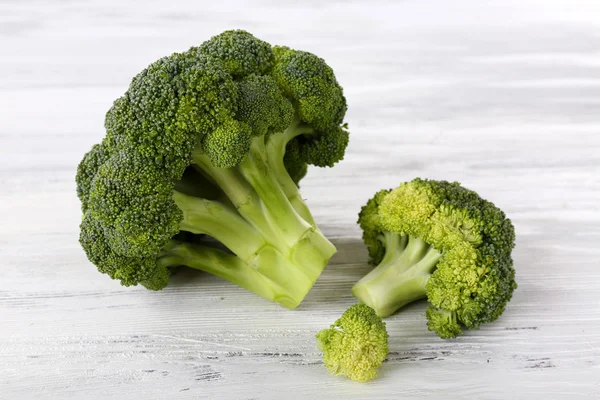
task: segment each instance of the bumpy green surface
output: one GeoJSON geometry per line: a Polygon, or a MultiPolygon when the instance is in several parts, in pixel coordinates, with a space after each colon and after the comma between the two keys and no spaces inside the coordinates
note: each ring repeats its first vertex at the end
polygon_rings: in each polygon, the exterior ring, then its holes
{"type": "Polygon", "coordinates": [[[323,352],[324,364],[333,375],[344,375],[355,381],[365,382],[375,378],[379,367],[387,357],[389,351],[388,344],[388,335],[385,324],[372,308],[362,304],[351,306],[330,328],[322,330],[316,335],[318,348],[323,352]]]}
{"type": "MultiPolygon", "coordinates": [[[[417,179],[390,190],[380,191],[363,207],[359,216],[359,223],[363,230],[363,238],[369,249],[372,263],[376,265],[386,258],[391,266],[399,257],[386,255],[386,246],[393,240],[404,237],[421,239],[430,246],[429,255],[442,254],[428,271],[422,269],[418,274],[406,273],[403,277],[429,276],[424,291],[431,305],[427,311],[428,327],[442,337],[455,337],[465,329],[474,329],[487,322],[494,321],[502,314],[516,287],[515,276],[511,255],[515,239],[514,226],[502,211],[489,201],[484,200],[476,193],[454,182],[417,179]]],[[[402,267],[402,272],[408,272],[411,265],[402,267]]],[[[396,294],[401,305],[401,294],[396,294]]]]}

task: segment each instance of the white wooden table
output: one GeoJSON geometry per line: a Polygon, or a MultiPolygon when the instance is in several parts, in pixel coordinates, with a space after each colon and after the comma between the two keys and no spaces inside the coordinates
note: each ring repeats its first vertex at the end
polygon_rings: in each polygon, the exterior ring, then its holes
{"type": "Polygon", "coordinates": [[[254,3],[157,1],[126,5],[117,0],[27,2],[10,0],[0,4],[0,399],[58,398],[239,399],[322,398],[568,399],[600,397],[600,22],[600,5],[595,1],[476,1],[331,2],[303,1],[300,6],[269,0],[254,3]],[[124,91],[131,77],[158,57],[193,46],[229,28],[245,28],[268,42],[311,51],[325,58],[334,69],[347,94],[352,138],[345,161],[334,169],[312,170],[303,182],[302,192],[324,231],[340,249],[300,308],[290,312],[207,274],[187,270],[174,277],[168,288],[160,292],[124,287],[95,271],[78,245],[79,204],[75,194],[74,173],[82,154],[103,136],[103,118],[112,101],[124,91]],[[313,337],[353,303],[349,287],[370,269],[355,221],[360,206],[377,190],[417,176],[460,181],[505,209],[517,228],[517,245],[514,255],[519,287],[502,318],[455,340],[442,340],[426,330],[423,301],[388,319],[391,353],[378,379],[364,385],[327,375],[313,337]]]}

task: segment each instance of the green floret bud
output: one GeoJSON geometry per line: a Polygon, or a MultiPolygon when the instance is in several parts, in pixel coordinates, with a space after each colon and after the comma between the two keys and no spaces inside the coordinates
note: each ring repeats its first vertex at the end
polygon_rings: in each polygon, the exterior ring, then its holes
{"type": "Polygon", "coordinates": [[[349,135],[343,128],[339,127],[324,134],[317,136],[299,136],[298,139],[300,143],[301,158],[305,160],[308,164],[314,165],[320,167],[333,167],[333,165],[343,159],[349,140],[349,135]]]}
{"type": "Polygon", "coordinates": [[[207,56],[215,58],[222,61],[226,71],[232,75],[238,77],[246,76],[254,73],[263,74],[270,70],[274,59],[270,44],[256,38],[251,34],[242,30],[229,30],[215,36],[200,46],[198,52],[207,56]]]}
{"type": "Polygon", "coordinates": [[[456,312],[453,312],[445,310],[439,310],[431,306],[426,309],[426,315],[428,322],[429,329],[437,333],[443,339],[453,338],[462,334],[463,330],[458,322],[456,312]]]}
{"type": "Polygon", "coordinates": [[[293,100],[296,104],[299,118],[303,121],[313,126],[316,130],[327,131],[337,128],[342,122],[347,108],[346,100],[331,68],[326,64],[324,60],[308,52],[298,51],[283,47],[276,46],[273,50],[275,57],[275,64],[272,74],[285,95],[293,100]]]}
{"type": "Polygon", "coordinates": [[[516,286],[511,254],[515,238],[513,225],[502,211],[472,191],[464,188],[455,182],[416,179],[390,191],[379,192],[361,211],[359,222],[364,231],[363,236],[376,268],[353,286],[353,294],[364,303],[373,307],[380,316],[387,316],[414,300],[427,297],[431,305],[427,313],[429,329],[444,338],[457,336],[465,329],[475,329],[484,323],[493,321],[501,315],[516,286]]]}
{"type": "Polygon", "coordinates": [[[250,149],[252,132],[250,128],[246,123],[237,121],[232,119],[220,126],[214,131],[204,137],[202,143],[203,150],[208,156],[211,162],[216,166],[220,168],[230,168],[240,163],[248,153],[250,149]]]}
{"type": "Polygon", "coordinates": [[[95,144],[89,152],[84,157],[78,166],[76,176],[77,194],[82,204],[82,210],[84,214],[87,209],[88,200],[91,184],[98,170],[106,161],[111,156],[107,149],[103,144],[95,144]]]}
{"type": "Polygon", "coordinates": [[[118,146],[123,144],[124,130],[125,132],[127,121],[131,118],[135,118],[131,113],[131,108],[127,97],[123,96],[116,99],[111,107],[107,112],[105,116],[104,126],[106,131],[106,136],[104,139],[102,144],[108,149],[114,150],[118,148],[118,146]]]}
{"type": "Polygon", "coordinates": [[[378,317],[373,309],[365,305],[353,305],[329,328],[321,331],[316,335],[318,348],[323,352],[324,363],[331,374],[346,376],[353,380],[363,382],[371,380],[377,376],[378,369],[387,357],[389,351],[386,324],[378,317]]]}
{"type": "Polygon", "coordinates": [[[107,241],[100,223],[93,218],[92,214],[88,212],[85,215],[80,228],[80,243],[90,261],[96,265],[99,271],[110,276],[113,279],[119,280],[123,286],[130,286],[140,284],[152,290],[159,290],[165,287],[168,283],[169,269],[159,265],[154,257],[128,257],[115,253],[109,245],[107,241]]]}
{"type": "Polygon", "coordinates": [[[384,256],[386,250],[384,244],[381,239],[385,229],[381,226],[379,210],[379,207],[382,201],[391,190],[381,190],[374,195],[360,210],[358,222],[363,232],[362,239],[367,246],[370,258],[370,262],[374,265],[380,263],[384,256]]]}
{"type": "Polygon", "coordinates": [[[268,133],[277,132],[283,132],[292,122],[294,115],[294,109],[290,101],[283,95],[274,79],[268,76],[251,75],[238,82],[239,99],[237,110],[237,119],[246,123],[252,128],[252,131],[255,136],[263,136],[268,133]]]}
{"type": "Polygon", "coordinates": [[[115,154],[99,168],[91,186],[89,196],[90,212],[104,227],[104,234],[112,249],[119,254],[127,256],[149,256],[157,254],[168,240],[178,232],[183,215],[172,199],[174,184],[155,164],[140,158],[131,158],[129,154],[121,152],[115,154]]]}
{"type": "Polygon", "coordinates": [[[314,131],[313,128],[300,124],[292,128],[288,128],[286,132],[295,131],[302,132],[288,142],[285,148],[284,165],[288,173],[296,185],[307,174],[307,168],[309,164],[321,167],[331,167],[343,159],[344,155],[349,139],[349,133],[340,127],[326,133],[314,131]]]}

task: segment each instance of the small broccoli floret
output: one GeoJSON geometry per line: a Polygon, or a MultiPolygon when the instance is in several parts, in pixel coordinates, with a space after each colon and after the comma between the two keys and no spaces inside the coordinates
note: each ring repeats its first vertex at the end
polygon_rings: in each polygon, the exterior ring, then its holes
{"type": "Polygon", "coordinates": [[[246,123],[231,119],[227,121],[222,125],[218,127],[209,135],[204,136],[202,143],[202,148],[214,166],[221,168],[230,168],[239,164],[246,156],[250,150],[252,133],[250,128],[246,123]]]}
{"type": "Polygon", "coordinates": [[[171,237],[178,233],[183,214],[173,200],[174,184],[160,167],[152,162],[122,151],[115,154],[99,167],[89,191],[89,212],[103,227],[106,239],[113,250],[124,256],[150,256],[158,253],[171,237]]]}
{"type": "Polygon", "coordinates": [[[353,380],[363,382],[369,381],[377,376],[378,369],[388,355],[388,335],[385,324],[372,308],[362,304],[351,306],[330,328],[322,330],[316,335],[318,348],[323,352],[324,363],[331,374],[346,376],[353,380]]]}
{"type": "Polygon", "coordinates": [[[369,199],[365,206],[363,206],[359,214],[359,224],[363,231],[363,240],[367,246],[371,261],[372,264],[378,264],[383,258],[386,251],[384,243],[381,239],[383,229],[381,226],[379,208],[380,204],[390,191],[391,190],[381,190],[375,194],[373,198],[369,199]]]}
{"type": "Polygon", "coordinates": [[[107,241],[101,224],[87,211],[81,224],[80,237],[80,242],[90,261],[96,265],[99,271],[108,275],[112,278],[120,280],[124,286],[128,286],[140,284],[151,290],[157,290],[161,289],[167,285],[169,274],[169,270],[154,257],[129,257],[118,254],[111,248],[107,241]]]}
{"type": "Polygon", "coordinates": [[[298,185],[300,180],[305,177],[308,170],[308,165],[303,156],[300,152],[300,146],[297,140],[295,139],[287,143],[284,159],[284,167],[288,172],[290,176],[296,185],[298,185]]]}
{"type": "Polygon", "coordinates": [[[275,64],[272,74],[285,95],[293,99],[297,106],[300,119],[312,125],[316,130],[327,131],[334,129],[342,123],[347,108],[346,101],[341,88],[337,83],[332,69],[319,57],[307,52],[293,50],[286,47],[275,47],[273,51],[275,55],[275,64]]]}
{"type": "Polygon", "coordinates": [[[292,122],[295,112],[291,102],[283,94],[277,85],[276,81],[270,76],[250,75],[238,83],[239,97],[237,112],[236,117],[250,126],[254,136],[264,136],[268,133],[281,132],[288,128],[292,122]]]}
{"type": "Polygon", "coordinates": [[[84,157],[80,163],[77,170],[76,176],[77,190],[77,194],[81,202],[83,211],[84,213],[87,209],[90,187],[93,180],[99,167],[105,163],[110,156],[110,153],[105,145],[101,144],[95,144],[89,152],[84,157]]]}
{"type": "Polygon", "coordinates": [[[126,93],[114,102],[105,118],[106,138],[83,158],[77,173],[77,191],[85,214],[80,241],[90,260],[103,272],[127,285],[141,284],[152,289],[160,289],[167,284],[170,269],[182,265],[210,272],[288,308],[297,307],[312,286],[336,249],[319,230],[298,190],[297,182],[304,176],[308,164],[330,166],[341,160],[348,141],[348,134],[342,122],[346,106],[342,91],[331,70],[321,59],[309,53],[286,50],[287,55],[278,57],[269,44],[244,31],[226,31],[197,47],[159,59],[134,77],[126,93]]]}
{"type": "Polygon", "coordinates": [[[349,139],[348,132],[341,127],[331,130],[326,134],[314,137],[301,136],[297,138],[301,154],[301,158],[309,164],[321,167],[331,167],[343,158],[349,139]]]}
{"type": "Polygon", "coordinates": [[[263,74],[268,73],[272,66],[274,59],[273,53],[269,44],[256,38],[250,33],[240,30],[228,30],[212,38],[204,43],[198,48],[198,52],[205,55],[219,60],[227,72],[235,77],[241,77],[253,74],[263,74]]]}
{"type": "Polygon", "coordinates": [[[443,181],[423,180],[418,178],[395,189],[379,191],[362,209],[358,221],[363,231],[363,238],[368,247],[372,264],[377,266],[353,287],[352,292],[360,301],[374,308],[378,315],[385,317],[417,299],[426,297],[431,304],[426,313],[429,328],[443,338],[455,337],[467,329],[475,329],[484,323],[493,321],[500,316],[517,285],[511,255],[515,238],[513,225],[503,212],[488,201],[482,199],[474,192],[454,183],[443,181]]]}

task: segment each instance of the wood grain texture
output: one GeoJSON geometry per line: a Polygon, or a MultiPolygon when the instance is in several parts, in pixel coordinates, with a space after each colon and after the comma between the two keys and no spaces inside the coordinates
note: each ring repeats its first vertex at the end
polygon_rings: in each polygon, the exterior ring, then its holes
{"type": "Polygon", "coordinates": [[[153,1],[135,5],[112,0],[24,2],[0,1],[0,255],[3,267],[0,294],[0,399],[52,398],[245,399],[311,398],[370,399],[408,398],[545,399],[600,398],[600,92],[600,7],[596,1],[527,1],[279,2],[205,2],[153,1]],[[345,161],[333,169],[311,169],[301,189],[324,231],[340,249],[300,308],[290,312],[207,274],[181,270],[167,289],[156,293],[137,288],[124,288],[99,273],[87,261],[77,242],[80,213],[73,180],[77,163],[85,151],[103,136],[103,114],[125,89],[131,77],[155,59],[198,43],[229,27],[248,29],[264,40],[314,52],[328,60],[346,91],[352,139],[345,161]],[[519,287],[501,319],[454,340],[441,340],[425,329],[423,301],[388,319],[391,353],[377,380],[363,385],[327,375],[314,342],[314,334],[337,318],[354,301],[348,289],[369,270],[355,217],[361,205],[377,190],[417,176],[460,181],[502,207],[517,226],[517,245],[514,255],[519,287]]]}

